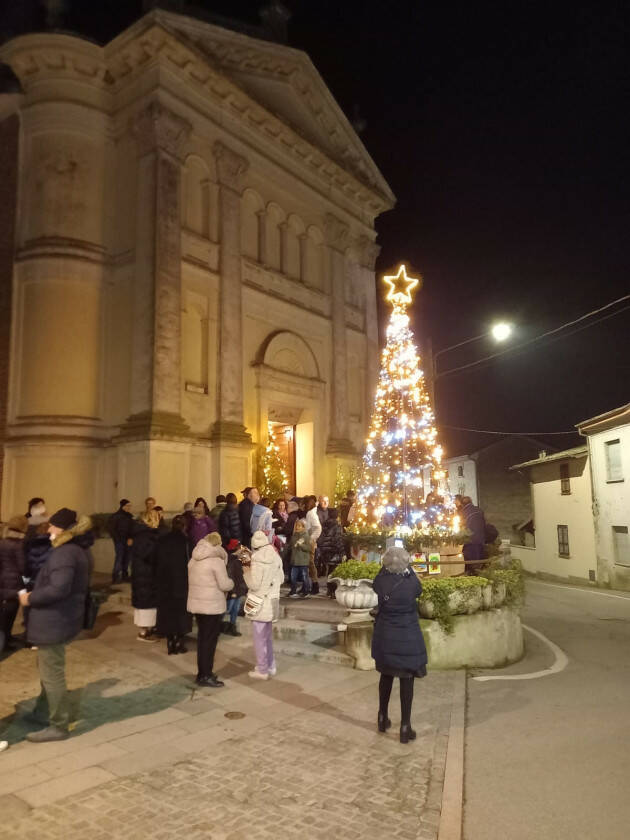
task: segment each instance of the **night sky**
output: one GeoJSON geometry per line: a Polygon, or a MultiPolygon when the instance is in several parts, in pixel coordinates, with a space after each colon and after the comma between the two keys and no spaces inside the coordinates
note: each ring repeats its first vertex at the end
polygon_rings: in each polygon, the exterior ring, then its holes
{"type": "MultiPolygon", "coordinates": [[[[571,5],[548,2],[414,2],[410,0],[284,0],[294,14],[289,26],[289,45],[306,50],[349,118],[357,105],[367,124],[362,139],[399,200],[396,208],[376,221],[382,251],[377,271],[407,259],[424,275],[424,288],[417,296],[412,319],[417,337],[429,335],[436,350],[482,333],[499,317],[516,322],[518,340],[525,340],[630,292],[628,264],[629,222],[630,3],[574,1],[571,5]]],[[[618,316],[554,342],[544,341],[525,351],[440,380],[437,385],[437,414],[442,425],[506,431],[545,432],[570,430],[575,423],[630,401],[628,340],[630,308],[618,316]]],[[[134,16],[140,2],[75,0],[71,23],[104,42],[134,16]]],[[[255,23],[259,2],[211,0],[198,3],[209,10],[255,23]]],[[[488,340],[441,357],[443,370],[469,362],[496,349],[488,340]]],[[[473,451],[493,438],[461,434],[442,429],[450,455],[473,451]]],[[[579,438],[547,438],[560,447],[575,445],[579,438]]]]}

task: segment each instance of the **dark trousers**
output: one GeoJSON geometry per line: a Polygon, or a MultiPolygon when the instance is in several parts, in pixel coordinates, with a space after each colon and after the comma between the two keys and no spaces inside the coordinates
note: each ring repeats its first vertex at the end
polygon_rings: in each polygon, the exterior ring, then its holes
{"type": "Polygon", "coordinates": [[[19,609],[19,602],[17,600],[7,600],[0,601],[0,653],[11,639],[13,625],[19,609]]]}
{"type": "Polygon", "coordinates": [[[128,574],[129,560],[129,548],[126,543],[126,541],[118,541],[114,540],[115,556],[115,560],[113,572],[113,577],[115,577],[128,574]]]}
{"type": "Polygon", "coordinates": [[[475,575],[480,568],[484,565],[483,558],[484,560],[485,551],[484,546],[476,543],[468,543],[463,546],[463,556],[465,561],[476,561],[474,564],[467,562],[465,569],[465,573],[468,575],[475,575]]]}
{"type": "Polygon", "coordinates": [[[70,723],[70,707],[65,675],[65,644],[56,644],[54,645],[39,645],[38,652],[38,664],[41,686],[41,691],[34,710],[34,715],[42,720],[48,718],[51,726],[67,731],[70,723]]]}
{"type": "Polygon", "coordinates": [[[309,571],[307,566],[292,566],[290,578],[291,582],[291,587],[290,594],[294,594],[297,590],[298,583],[302,581],[302,594],[308,594],[311,590],[311,582],[309,576],[309,571]]]}
{"type": "Polygon", "coordinates": [[[218,639],[220,632],[223,616],[223,614],[215,615],[195,614],[198,629],[197,646],[198,678],[203,678],[210,677],[213,673],[214,658],[218,639]]]}

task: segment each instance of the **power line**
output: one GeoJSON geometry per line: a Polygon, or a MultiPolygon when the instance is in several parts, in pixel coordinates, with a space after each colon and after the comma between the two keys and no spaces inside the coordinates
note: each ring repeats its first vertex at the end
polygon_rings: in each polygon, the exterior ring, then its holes
{"type": "Polygon", "coordinates": [[[562,435],[578,435],[577,430],[565,431],[560,432],[556,431],[552,432],[541,431],[531,432],[517,432],[507,431],[485,430],[454,426],[438,423],[438,426],[448,429],[460,431],[484,434],[506,436],[539,436],[562,435]]]}
{"type": "MultiPolygon", "coordinates": [[[[512,347],[507,347],[503,350],[466,364],[437,374],[436,379],[469,369],[509,353],[514,353],[540,340],[556,334],[620,303],[630,299],[630,294],[613,301],[576,319],[561,325],[540,335],[512,347]]],[[[551,341],[567,337],[617,315],[629,309],[629,305],[575,329],[566,335],[555,336],[551,341]]]]}

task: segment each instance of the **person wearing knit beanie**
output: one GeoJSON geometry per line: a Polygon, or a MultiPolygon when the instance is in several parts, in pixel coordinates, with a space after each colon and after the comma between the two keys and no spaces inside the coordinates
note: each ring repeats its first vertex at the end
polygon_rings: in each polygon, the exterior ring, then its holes
{"type": "Polygon", "coordinates": [[[55,512],[49,519],[49,526],[52,526],[55,530],[55,535],[70,529],[72,526],[77,524],[77,512],[68,508],[64,507],[55,512]]]}

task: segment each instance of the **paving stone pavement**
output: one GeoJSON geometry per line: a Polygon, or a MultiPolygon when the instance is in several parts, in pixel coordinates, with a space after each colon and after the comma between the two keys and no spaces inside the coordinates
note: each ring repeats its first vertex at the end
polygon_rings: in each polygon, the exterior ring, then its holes
{"type": "Polygon", "coordinates": [[[22,740],[29,727],[23,717],[13,714],[15,702],[30,700],[37,692],[36,653],[23,649],[0,662],[0,736],[11,741],[11,748],[0,756],[0,810],[3,840],[35,837],[39,840],[105,840],[109,838],[209,838],[216,840],[265,840],[281,836],[311,840],[320,838],[430,840],[437,838],[454,679],[453,672],[432,672],[416,684],[413,722],[419,736],[414,744],[400,745],[397,739],[399,711],[396,687],[391,702],[392,730],[384,736],[375,731],[378,674],[280,656],[277,678],[256,684],[246,676],[254,661],[250,639],[221,639],[215,668],[227,682],[223,690],[197,689],[191,679],[195,671],[194,639],[187,655],[166,657],[165,644],[146,645],[136,642],[129,611],[119,609],[100,615],[96,629],[68,647],[68,677],[80,715],[71,739],[37,746],[22,740]]]}

